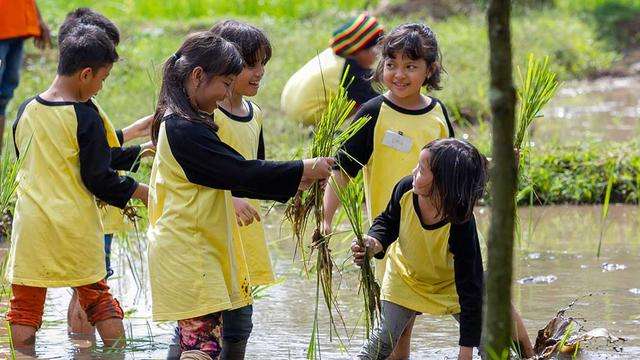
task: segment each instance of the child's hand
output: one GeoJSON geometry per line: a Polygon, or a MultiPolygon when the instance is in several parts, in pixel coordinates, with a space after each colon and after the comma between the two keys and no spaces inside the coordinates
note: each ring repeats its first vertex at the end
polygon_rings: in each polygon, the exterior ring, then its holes
{"type": "Polygon", "coordinates": [[[354,257],[354,261],[358,266],[362,266],[365,260],[365,256],[370,257],[378,253],[383,250],[383,247],[379,240],[367,235],[364,235],[364,242],[366,249],[360,246],[354,241],[352,244],[351,249],[354,257]]]}
{"type": "Polygon", "coordinates": [[[124,142],[131,140],[150,136],[150,131],[153,120],[154,115],[148,115],[137,120],[133,123],[122,130],[123,138],[124,142]]]}
{"type": "Polygon", "coordinates": [[[472,360],[473,354],[473,349],[472,347],[460,346],[459,351],[458,360],[472,360]]]}
{"type": "Polygon", "coordinates": [[[141,149],[140,156],[141,158],[148,157],[153,157],[155,153],[156,148],[151,141],[150,141],[141,145],[141,149]]]}
{"type": "Polygon", "coordinates": [[[148,185],[139,182],[138,186],[134,192],[132,196],[132,198],[138,199],[142,201],[146,207],[148,207],[148,203],[149,189],[148,185]]]}
{"type": "Polygon", "coordinates": [[[252,223],[254,219],[259,222],[261,220],[258,212],[246,201],[240,198],[233,197],[232,199],[235,210],[238,226],[246,226],[252,223]]]}

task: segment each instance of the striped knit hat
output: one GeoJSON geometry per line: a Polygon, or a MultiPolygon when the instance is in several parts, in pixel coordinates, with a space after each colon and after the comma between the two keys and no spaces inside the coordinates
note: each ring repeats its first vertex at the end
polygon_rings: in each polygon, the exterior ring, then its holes
{"type": "Polygon", "coordinates": [[[383,33],[383,28],[378,22],[376,18],[365,13],[359,16],[335,31],[330,42],[331,47],[336,55],[345,57],[351,55],[360,50],[368,48],[375,45],[383,33]]]}

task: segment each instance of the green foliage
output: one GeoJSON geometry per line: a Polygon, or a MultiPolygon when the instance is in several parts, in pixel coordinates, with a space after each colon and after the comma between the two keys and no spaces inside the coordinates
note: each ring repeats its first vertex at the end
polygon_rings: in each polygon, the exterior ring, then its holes
{"type": "MultiPolygon", "coordinates": [[[[640,200],[640,144],[637,140],[627,143],[610,143],[606,144],[585,142],[581,144],[568,147],[549,147],[541,151],[537,148],[533,148],[529,159],[531,164],[523,169],[523,176],[530,180],[526,183],[533,185],[530,190],[536,194],[536,203],[545,204],[565,203],[578,204],[590,204],[603,203],[608,194],[609,203],[624,203],[637,204],[640,200]],[[607,189],[611,180],[610,191],[607,189]]],[[[528,195],[521,197],[520,204],[525,205],[528,201],[528,195]]]]}
{"type": "Polygon", "coordinates": [[[514,147],[520,150],[528,130],[534,119],[541,116],[541,110],[555,94],[559,84],[555,73],[549,70],[549,58],[545,57],[541,62],[530,53],[524,77],[518,68],[521,85],[517,91],[518,98],[517,127],[516,137],[514,143],[514,147]]]}

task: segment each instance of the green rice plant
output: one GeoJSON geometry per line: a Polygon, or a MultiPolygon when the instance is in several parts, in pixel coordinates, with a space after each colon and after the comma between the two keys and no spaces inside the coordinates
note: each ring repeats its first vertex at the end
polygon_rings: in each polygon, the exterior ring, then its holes
{"type": "Polygon", "coordinates": [[[597,251],[597,258],[599,258],[601,251],[602,243],[605,231],[606,225],[606,220],[608,216],[609,206],[614,181],[616,176],[615,175],[616,163],[613,162],[608,164],[607,169],[607,177],[608,175],[607,186],[605,192],[604,202],[602,207],[601,216],[601,222],[600,233],[597,251]]]}
{"type": "MultiPolygon", "coordinates": [[[[308,273],[307,257],[303,240],[309,218],[313,212],[315,220],[315,227],[310,246],[311,252],[316,251],[316,286],[321,288],[325,304],[327,308],[330,322],[330,341],[334,331],[338,334],[333,312],[338,309],[337,300],[333,293],[333,274],[334,266],[329,245],[331,234],[323,234],[321,230],[324,219],[323,203],[325,183],[316,182],[307,190],[298,192],[294,198],[289,203],[285,211],[285,217],[291,224],[296,243],[295,248],[296,254],[299,250],[305,267],[308,273]]],[[[313,132],[313,138],[310,148],[310,157],[329,157],[334,155],[339,147],[366,124],[370,117],[355,119],[347,126],[347,122],[355,107],[355,102],[347,97],[346,87],[348,86],[347,71],[345,71],[339,86],[334,93],[324,87],[327,105],[313,132]]],[[[309,347],[319,351],[319,347],[317,343],[317,319],[314,319],[314,334],[309,347]]],[[[311,351],[307,354],[315,356],[316,351],[311,351]]],[[[318,315],[316,303],[316,318],[318,315]]]]}
{"type": "Polygon", "coordinates": [[[528,130],[534,119],[543,116],[539,113],[543,108],[555,94],[559,84],[556,73],[550,70],[548,56],[541,61],[537,59],[531,54],[529,54],[527,68],[524,78],[518,66],[518,72],[522,85],[517,91],[518,98],[519,102],[517,116],[517,131],[514,146],[516,149],[520,150],[528,130]]]}
{"type": "MultiPolygon", "coordinates": [[[[365,247],[363,227],[364,223],[362,206],[364,201],[364,193],[361,180],[362,174],[360,173],[358,178],[349,180],[346,185],[341,187],[334,180],[331,184],[335,191],[350,224],[357,243],[360,247],[365,247]]],[[[365,261],[360,270],[360,290],[363,296],[365,319],[365,330],[366,338],[369,338],[370,332],[381,319],[380,288],[376,281],[374,273],[372,269],[370,259],[365,256],[365,261]]]]}

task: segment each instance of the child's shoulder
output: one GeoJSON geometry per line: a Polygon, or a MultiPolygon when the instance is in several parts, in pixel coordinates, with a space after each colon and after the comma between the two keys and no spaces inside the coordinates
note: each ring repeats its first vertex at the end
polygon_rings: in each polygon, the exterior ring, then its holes
{"type": "Polygon", "coordinates": [[[366,115],[370,115],[376,118],[380,111],[380,109],[385,99],[383,95],[379,95],[375,97],[362,104],[358,110],[358,114],[359,113],[363,114],[360,116],[366,115]]]}
{"type": "Polygon", "coordinates": [[[402,198],[405,194],[412,191],[413,187],[413,176],[411,175],[407,175],[398,181],[395,187],[394,192],[394,197],[398,199],[398,200],[402,198]]]}

